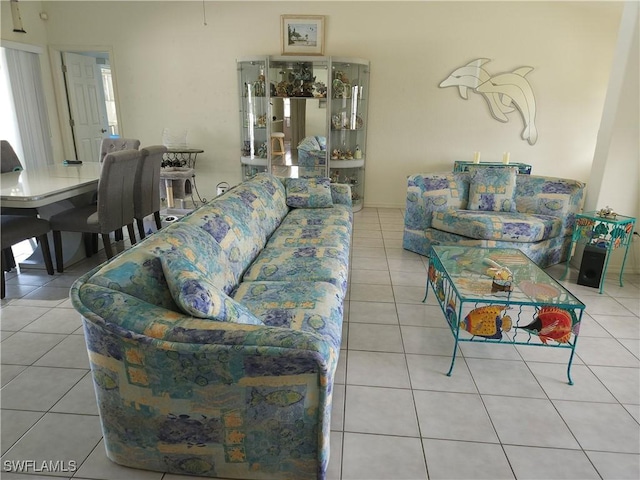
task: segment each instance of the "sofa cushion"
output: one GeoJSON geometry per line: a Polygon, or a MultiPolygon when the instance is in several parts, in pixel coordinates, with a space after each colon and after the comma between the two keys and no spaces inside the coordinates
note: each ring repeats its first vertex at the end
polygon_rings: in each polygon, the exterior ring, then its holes
{"type": "Polygon", "coordinates": [[[470,167],[472,177],[470,183],[468,210],[473,210],[506,212],[515,212],[515,207],[514,196],[516,184],[517,167],[476,168],[470,167]]]}
{"type": "Polygon", "coordinates": [[[457,234],[469,238],[487,240],[498,240],[512,242],[536,242],[556,237],[560,233],[562,222],[560,218],[552,216],[502,212],[502,213],[465,210],[450,210],[452,211],[435,212],[432,221],[432,226],[442,231],[457,234]]]}
{"type": "Polygon", "coordinates": [[[304,331],[322,336],[333,348],[335,355],[339,352],[341,339],[343,310],[341,293],[337,286],[324,282],[272,282],[258,281],[254,282],[242,282],[233,295],[234,299],[244,305],[266,325],[299,331],[304,331]]]}
{"type": "Polygon", "coordinates": [[[267,248],[282,247],[304,247],[308,246],[321,247],[338,247],[348,252],[350,241],[351,230],[347,227],[339,225],[319,226],[308,226],[298,227],[294,225],[282,226],[272,235],[267,244],[267,248]]]}
{"type": "Polygon", "coordinates": [[[242,305],[235,301],[218,288],[198,269],[182,255],[176,254],[162,256],[161,262],[166,280],[175,302],[185,313],[200,318],[206,318],[214,320],[257,325],[261,325],[264,323],[258,319],[242,305]]]}
{"type": "Polygon", "coordinates": [[[297,228],[305,226],[317,226],[340,225],[351,229],[352,221],[352,216],[351,209],[348,205],[334,204],[333,208],[319,209],[293,209],[284,219],[281,226],[294,226],[297,228]]]}
{"type": "Polygon", "coordinates": [[[238,284],[231,271],[227,258],[228,252],[224,252],[208,233],[199,228],[177,222],[168,226],[134,246],[123,254],[115,257],[95,271],[86,282],[123,292],[152,304],[162,306],[171,310],[177,310],[163,273],[160,258],[175,252],[194,260],[195,267],[211,276],[217,287],[228,293],[238,284]]]}
{"type": "Polygon", "coordinates": [[[333,203],[330,185],[330,179],[325,176],[320,178],[288,178],[286,181],[287,205],[296,208],[324,208],[331,207],[333,203]]]}
{"type": "Polygon", "coordinates": [[[250,228],[251,221],[247,219],[243,220],[238,217],[231,208],[226,208],[229,204],[222,205],[217,202],[202,207],[182,219],[181,224],[187,224],[199,227],[213,237],[226,253],[231,271],[237,284],[243,273],[251,262],[257,255],[263,246],[260,235],[250,228]]]}
{"type": "Polygon", "coordinates": [[[286,191],[283,182],[276,177],[264,173],[260,173],[243,183],[246,187],[250,187],[253,192],[256,193],[264,208],[265,215],[261,218],[268,236],[279,226],[279,225],[289,212],[289,208],[286,203],[286,191]]]}
{"type": "Polygon", "coordinates": [[[347,289],[348,267],[348,252],[338,248],[326,247],[302,247],[298,248],[265,248],[253,263],[243,277],[243,281],[290,281],[313,282],[322,281],[332,283],[341,289],[344,295],[347,289]]]}

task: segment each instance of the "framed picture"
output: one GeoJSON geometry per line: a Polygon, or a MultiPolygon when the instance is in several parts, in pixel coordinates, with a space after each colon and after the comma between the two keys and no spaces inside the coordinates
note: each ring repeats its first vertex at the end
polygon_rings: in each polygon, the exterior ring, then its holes
{"type": "Polygon", "coordinates": [[[324,16],[302,15],[281,15],[282,55],[324,55],[324,16]]]}

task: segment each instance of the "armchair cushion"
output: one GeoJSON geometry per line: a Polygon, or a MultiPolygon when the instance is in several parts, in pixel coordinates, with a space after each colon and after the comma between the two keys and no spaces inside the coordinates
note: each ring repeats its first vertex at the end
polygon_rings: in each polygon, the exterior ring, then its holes
{"type": "Polygon", "coordinates": [[[471,168],[472,176],[470,184],[469,199],[468,209],[473,210],[504,212],[515,212],[514,192],[515,194],[517,167],[508,167],[506,168],[481,168],[475,169],[471,168]]]}
{"type": "Polygon", "coordinates": [[[452,210],[435,212],[432,221],[432,226],[441,231],[458,234],[471,239],[504,241],[509,242],[537,242],[558,236],[562,229],[562,220],[555,216],[536,214],[526,214],[515,212],[502,213],[464,210],[452,210]]]}
{"type": "Polygon", "coordinates": [[[326,177],[318,178],[288,178],[286,182],[287,205],[291,207],[300,208],[325,208],[333,206],[332,194],[330,186],[330,179],[326,177]]]}

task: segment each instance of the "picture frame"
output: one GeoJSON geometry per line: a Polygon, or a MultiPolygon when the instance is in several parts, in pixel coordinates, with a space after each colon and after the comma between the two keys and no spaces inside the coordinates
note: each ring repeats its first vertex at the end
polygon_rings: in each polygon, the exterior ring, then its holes
{"type": "Polygon", "coordinates": [[[325,17],[316,15],[281,15],[281,39],[282,55],[324,55],[324,25],[325,17]]]}

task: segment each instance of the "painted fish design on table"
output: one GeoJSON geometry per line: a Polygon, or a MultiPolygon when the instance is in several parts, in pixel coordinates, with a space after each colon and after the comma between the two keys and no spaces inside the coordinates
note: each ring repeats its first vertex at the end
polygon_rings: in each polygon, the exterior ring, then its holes
{"type": "Polygon", "coordinates": [[[552,306],[544,306],[539,311],[533,322],[526,326],[520,328],[537,335],[545,345],[550,340],[554,340],[560,343],[568,343],[572,333],[577,334],[579,328],[577,323],[573,326],[575,315],[574,313],[558,307],[552,306]]]}
{"type": "Polygon", "coordinates": [[[449,321],[450,325],[455,326],[457,318],[456,311],[456,304],[454,299],[450,299],[445,310],[445,314],[448,321],[449,321]]]}
{"type": "Polygon", "coordinates": [[[490,305],[477,308],[471,311],[460,323],[461,328],[473,335],[491,339],[502,339],[502,331],[509,332],[512,326],[512,321],[509,315],[501,316],[502,312],[507,309],[507,306],[501,305],[490,305]]]}

